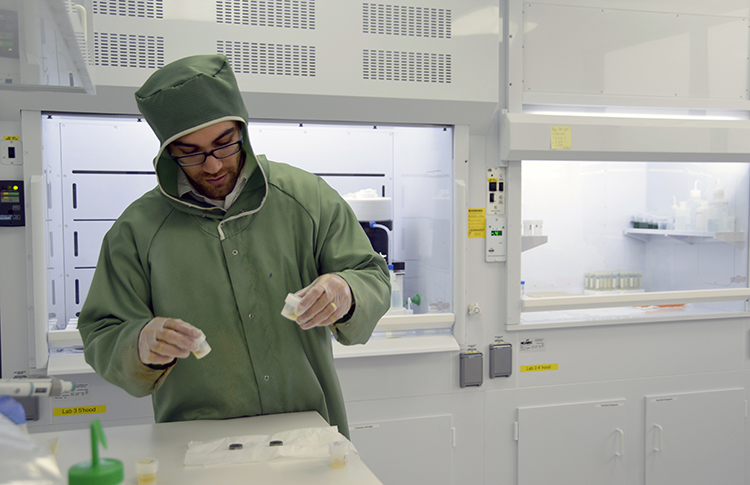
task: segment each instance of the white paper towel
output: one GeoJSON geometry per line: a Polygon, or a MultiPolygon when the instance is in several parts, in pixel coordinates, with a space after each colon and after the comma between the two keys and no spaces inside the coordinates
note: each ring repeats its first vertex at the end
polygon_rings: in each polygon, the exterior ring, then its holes
{"type": "MultiPolygon", "coordinates": [[[[338,432],[336,426],[326,428],[306,428],[280,432],[273,435],[254,435],[230,437],[206,442],[191,441],[188,445],[188,449],[184,461],[184,466],[192,466],[196,465],[209,466],[248,462],[261,462],[281,457],[294,458],[326,458],[330,456],[329,443],[347,439],[338,432]],[[242,444],[242,449],[229,450],[229,446],[236,443],[242,444]],[[270,441],[282,441],[284,445],[276,446],[269,446],[270,441]]],[[[349,449],[356,452],[351,444],[349,449]]]]}

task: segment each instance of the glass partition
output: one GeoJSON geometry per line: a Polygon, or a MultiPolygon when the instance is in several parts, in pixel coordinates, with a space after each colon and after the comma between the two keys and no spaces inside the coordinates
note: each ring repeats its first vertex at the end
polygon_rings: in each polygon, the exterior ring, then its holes
{"type": "MultiPolygon", "coordinates": [[[[308,124],[293,122],[251,122],[247,125],[254,153],[264,154],[271,160],[288,163],[318,175],[348,200],[350,195],[367,190],[388,203],[385,213],[372,219],[355,211],[374,248],[396,266],[394,274],[401,290],[398,303],[381,321],[373,339],[451,333],[453,321],[453,128],[441,126],[393,126],[353,124],[308,124]],[[381,234],[386,234],[384,244],[379,245],[381,234]]],[[[74,330],[95,270],[102,239],[119,215],[131,202],[157,185],[152,160],[160,145],[146,122],[134,116],[96,116],[52,113],[43,117],[44,172],[46,177],[48,298],[50,348],[70,347],[70,341],[56,330],[74,330]]]]}
{"type": "Polygon", "coordinates": [[[87,11],[83,1],[65,0],[0,0],[0,89],[73,92],[95,94],[95,88],[90,71],[93,40],[89,33],[92,25],[91,12],[87,11]]]}
{"type": "Polygon", "coordinates": [[[521,274],[523,289],[521,323],[538,323],[652,318],[744,312],[748,285],[748,221],[750,164],[744,163],[522,161],[522,216],[524,228],[521,274]]]}

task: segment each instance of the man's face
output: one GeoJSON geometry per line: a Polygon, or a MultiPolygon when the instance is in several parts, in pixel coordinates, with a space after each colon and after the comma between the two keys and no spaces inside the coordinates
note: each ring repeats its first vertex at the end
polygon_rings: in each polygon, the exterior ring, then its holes
{"type": "MultiPolygon", "coordinates": [[[[217,200],[222,200],[233,190],[242,166],[243,151],[239,151],[235,154],[223,159],[218,159],[211,155],[207,156],[205,162],[199,165],[181,167],[195,188],[206,197],[217,200]]],[[[238,141],[240,137],[240,131],[236,122],[232,121],[224,121],[206,127],[184,136],[171,143],[170,148],[171,153],[174,157],[209,152],[219,147],[238,141]]]]}

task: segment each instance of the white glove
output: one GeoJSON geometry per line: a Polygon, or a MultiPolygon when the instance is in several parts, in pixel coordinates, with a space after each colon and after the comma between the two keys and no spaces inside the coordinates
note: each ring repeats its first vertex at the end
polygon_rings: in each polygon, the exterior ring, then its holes
{"type": "Polygon", "coordinates": [[[333,324],[349,312],[353,300],[350,287],[342,277],[334,274],[326,274],[319,277],[310,285],[295,294],[302,298],[295,313],[299,315],[297,321],[301,328],[306,330],[318,326],[324,326],[333,324]]]}
{"type": "Polygon", "coordinates": [[[155,317],[142,329],[139,336],[138,347],[139,357],[142,363],[162,365],[171,363],[178,358],[187,358],[191,351],[198,350],[200,338],[203,334],[199,329],[179,319],[155,317]]]}

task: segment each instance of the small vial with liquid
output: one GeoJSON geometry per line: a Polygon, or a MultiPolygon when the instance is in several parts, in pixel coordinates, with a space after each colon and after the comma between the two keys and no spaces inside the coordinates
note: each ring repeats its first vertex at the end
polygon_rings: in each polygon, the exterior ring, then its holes
{"type": "Polygon", "coordinates": [[[332,468],[342,468],[346,467],[347,463],[347,458],[349,445],[347,441],[334,441],[329,444],[330,458],[330,464],[332,468]]]}
{"type": "Polygon", "coordinates": [[[138,483],[138,485],[156,485],[156,479],[159,466],[158,460],[152,458],[148,458],[137,461],[135,465],[138,483]]]}
{"type": "Polygon", "coordinates": [[[210,345],[207,343],[205,334],[201,331],[201,336],[198,338],[199,346],[198,350],[194,351],[193,353],[197,359],[201,359],[210,353],[211,349],[210,345]]]}
{"type": "Polygon", "coordinates": [[[299,316],[296,312],[302,298],[294,294],[289,293],[285,299],[285,303],[283,308],[281,312],[281,315],[288,319],[296,322],[299,316]]]}

